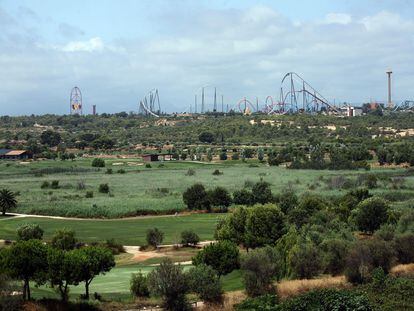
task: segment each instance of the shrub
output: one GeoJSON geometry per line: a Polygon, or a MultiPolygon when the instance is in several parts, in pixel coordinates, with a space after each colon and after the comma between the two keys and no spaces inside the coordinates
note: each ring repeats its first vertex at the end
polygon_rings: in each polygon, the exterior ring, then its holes
{"type": "Polygon", "coordinates": [[[231,205],[232,201],[231,197],[229,193],[225,188],[221,187],[216,187],[216,188],[208,192],[208,197],[209,203],[213,206],[223,207],[227,207],[231,205]]]}
{"type": "Polygon", "coordinates": [[[227,274],[231,272],[239,267],[239,250],[236,244],[229,241],[220,241],[218,242],[209,244],[205,247],[193,257],[192,261],[195,266],[203,264],[210,266],[221,276],[227,274]]]}
{"type": "Polygon", "coordinates": [[[28,241],[26,240],[36,239],[41,240],[43,236],[44,232],[40,227],[38,224],[24,224],[20,226],[19,226],[17,230],[18,241],[19,240],[28,241]]]}
{"type": "Polygon", "coordinates": [[[253,199],[254,203],[256,203],[265,204],[273,201],[273,197],[272,192],[270,188],[270,184],[266,182],[262,181],[259,181],[253,186],[252,191],[253,199]]]}
{"type": "Polygon", "coordinates": [[[84,190],[86,187],[85,182],[81,180],[82,181],[78,181],[77,186],[77,190],[84,190]]]}
{"type": "Polygon", "coordinates": [[[186,297],[186,295],[189,290],[188,278],[184,274],[180,265],[176,265],[169,259],[164,259],[159,266],[149,273],[148,278],[148,286],[151,294],[162,297],[163,303],[163,307],[167,310],[175,311],[190,310],[186,297]]]}
{"type": "Polygon", "coordinates": [[[77,240],[75,236],[75,232],[72,230],[67,229],[63,229],[57,230],[52,237],[51,243],[52,247],[62,250],[66,251],[74,249],[77,243],[77,240]]]}
{"type": "Polygon", "coordinates": [[[217,169],[213,171],[212,175],[219,176],[217,175],[221,175],[224,173],[217,169]]]}
{"type": "Polygon", "coordinates": [[[53,180],[51,183],[51,188],[54,189],[58,189],[59,187],[59,180],[53,180]]]}
{"type": "Polygon", "coordinates": [[[186,246],[193,245],[191,246],[195,246],[199,243],[200,239],[198,235],[192,230],[184,230],[181,234],[181,243],[186,246]]]}
{"type": "Polygon", "coordinates": [[[151,168],[152,167],[150,163],[146,163],[145,166],[147,168],[151,168]]]}
{"type": "Polygon", "coordinates": [[[292,210],[298,205],[298,198],[294,191],[290,190],[288,190],[278,195],[276,199],[279,206],[283,213],[287,214],[292,210]]]}
{"type": "Polygon", "coordinates": [[[92,167],[105,167],[105,161],[103,159],[99,158],[94,158],[96,159],[93,159],[92,163],[92,167]]]}
{"type": "Polygon", "coordinates": [[[239,160],[240,156],[238,152],[234,152],[236,153],[233,153],[231,159],[234,160],[239,160]]]}
{"type": "Polygon", "coordinates": [[[148,280],[148,278],[140,271],[137,273],[132,274],[130,282],[130,290],[133,296],[138,297],[149,297],[148,280]]]}
{"type": "Polygon", "coordinates": [[[373,239],[374,240],[359,241],[351,248],[346,259],[345,271],[345,275],[350,283],[365,283],[371,281],[372,275],[372,271],[376,268],[381,267],[387,274],[395,260],[395,252],[391,244],[381,240],[373,239]]]}
{"type": "Polygon", "coordinates": [[[402,234],[404,235],[397,236],[395,239],[395,247],[399,263],[403,264],[414,263],[414,234],[402,234]]]}
{"type": "Polygon", "coordinates": [[[98,190],[101,193],[109,193],[109,186],[106,182],[105,184],[100,184],[98,190]]]}
{"type": "Polygon", "coordinates": [[[245,189],[240,189],[242,190],[236,190],[233,194],[233,203],[239,205],[252,205],[253,203],[253,196],[251,192],[245,189]]]}
{"type": "Polygon", "coordinates": [[[119,174],[124,174],[127,172],[125,170],[121,168],[122,169],[120,169],[116,172],[119,174]]]}
{"type": "Polygon", "coordinates": [[[155,228],[147,230],[146,237],[147,245],[153,246],[158,248],[158,247],[162,242],[164,237],[164,233],[157,228],[155,228]]]}
{"type": "Polygon", "coordinates": [[[223,299],[223,294],[222,285],[219,278],[214,269],[209,266],[205,265],[200,265],[190,269],[189,274],[189,282],[191,290],[197,294],[205,303],[213,304],[221,303],[223,299]]]}
{"type": "Polygon", "coordinates": [[[268,248],[257,249],[250,252],[243,256],[241,260],[241,268],[243,277],[243,281],[247,294],[252,297],[263,295],[267,293],[270,293],[274,290],[272,282],[277,279],[278,267],[273,248],[267,247],[268,248]]]}
{"type": "Polygon", "coordinates": [[[381,225],[387,222],[388,218],[388,213],[389,207],[387,203],[381,198],[374,197],[365,200],[358,204],[356,211],[354,212],[354,216],[355,222],[359,230],[369,233],[373,233],[375,230],[379,229],[381,225]]]}
{"type": "Polygon", "coordinates": [[[117,255],[121,253],[125,253],[125,250],[123,245],[112,238],[113,239],[107,239],[105,243],[105,246],[111,250],[114,255],[117,255]]]}
{"type": "Polygon", "coordinates": [[[303,279],[315,277],[321,273],[323,269],[322,258],[320,252],[316,246],[308,242],[296,244],[289,253],[289,264],[293,275],[298,278],[303,279]]]}
{"type": "Polygon", "coordinates": [[[86,198],[93,198],[93,191],[87,191],[85,195],[86,198]]]}
{"type": "Polygon", "coordinates": [[[113,172],[112,168],[107,168],[106,173],[107,174],[113,174],[113,172]]]}
{"type": "Polygon", "coordinates": [[[203,185],[199,183],[197,183],[192,186],[186,189],[184,193],[183,194],[183,200],[185,204],[186,204],[188,209],[193,210],[198,210],[209,209],[210,206],[207,193],[203,185]]]}
{"type": "Polygon", "coordinates": [[[41,189],[44,189],[49,187],[50,185],[51,184],[47,181],[43,181],[43,183],[41,185],[41,189]]]}
{"type": "Polygon", "coordinates": [[[248,298],[239,304],[236,305],[235,308],[236,311],[250,311],[257,310],[262,311],[267,310],[272,311],[276,311],[279,300],[277,296],[268,294],[269,295],[264,295],[259,297],[253,298],[248,298]]]}
{"type": "Polygon", "coordinates": [[[197,173],[196,172],[195,170],[190,168],[191,169],[188,169],[185,175],[188,176],[193,176],[197,173]]]}
{"type": "Polygon", "coordinates": [[[349,248],[349,244],[347,241],[340,239],[332,239],[328,240],[322,241],[321,248],[324,252],[323,265],[325,268],[325,272],[335,276],[340,274],[345,270],[346,257],[348,253],[349,248]]]}

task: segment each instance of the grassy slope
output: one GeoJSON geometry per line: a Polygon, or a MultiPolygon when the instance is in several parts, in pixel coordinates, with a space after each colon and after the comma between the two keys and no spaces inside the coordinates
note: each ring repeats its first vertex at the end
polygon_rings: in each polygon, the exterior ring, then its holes
{"type": "Polygon", "coordinates": [[[10,218],[4,219],[0,218],[0,239],[16,239],[16,230],[21,224],[28,223],[38,223],[45,231],[44,240],[49,240],[54,232],[58,229],[64,228],[73,229],[76,233],[79,240],[84,242],[103,241],[107,239],[114,238],[121,243],[125,245],[145,245],[146,230],[156,227],[165,233],[164,242],[166,244],[174,243],[180,237],[180,233],[185,229],[192,229],[200,236],[201,240],[212,240],[216,222],[223,215],[219,214],[194,214],[196,215],[182,216],[154,217],[148,218],[113,220],[64,220],[41,218],[10,218]]]}
{"type": "Polygon", "coordinates": [[[329,195],[338,193],[338,190],[327,190],[325,184],[318,179],[322,176],[327,177],[335,175],[352,176],[366,172],[343,171],[288,170],[282,167],[268,167],[262,164],[257,167],[251,167],[238,161],[227,161],[223,164],[202,164],[187,162],[177,162],[165,163],[164,167],[159,168],[157,164],[152,164],[153,168],[146,168],[142,166],[128,165],[130,163],[140,164],[136,159],[117,159],[107,160],[107,167],[113,168],[114,174],[105,174],[106,168],[96,171],[91,170],[91,159],[81,159],[73,162],[69,161],[43,161],[24,165],[16,163],[9,165],[0,162],[0,188],[7,187],[14,191],[20,192],[18,211],[25,213],[33,213],[37,214],[82,217],[104,217],[115,218],[128,215],[134,215],[139,210],[152,210],[183,209],[182,192],[189,186],[197,182],[201,182],[209,188],[217,186],[224,186],[231,192],[244,186],[246,179],[255,182],[262,178],[272,184],[272,188],[275,193],[281,192],[287,187],[292,187],[299,193],[309,190],[309,186],[313,185],[312,191],[329,195]],[[74,174],[70,173],[45,174],[37,178],[32,172],[41,168],[72,167],[87,169],[91,171],[74,174]],[[45,181],[50,181],[60,180],[61,189],[41,189],[40,185],[45,181]],[[109,183],[112,195],[98,193],[97,189],[100,183],[109,183]],[[187,168],[194,168],[197,173],[193,176],[186,176],[187,168]],[[86,186],[86,190],[77,190],[77,183],[82,180],[86,186]],[[218,176],[211,175],[213,171],[218,168],[225,174],[218,176]],[[94,198],[84,198],[87,190],[94,192],[94,198]],[[125,168],[127,174],[116,174],[118,168],[125,168]],[[118,162],[124,165],[111,165],[118,162]]]}

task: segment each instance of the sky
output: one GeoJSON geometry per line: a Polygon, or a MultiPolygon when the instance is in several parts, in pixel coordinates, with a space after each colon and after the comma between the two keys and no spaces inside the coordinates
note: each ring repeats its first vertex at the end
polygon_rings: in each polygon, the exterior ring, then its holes
{"type": "Polygon", "coordinates": [[[282,77],[288,72],[296,72],[329,100],[336,103],[347,102],[357,104],[373,101],[385,102],[387,97],[386,69],[393,68],[393,98],[395,102],[414,98],[414,1],[408,0],[224,0],[124,0],[120,1],[112,0],[0,0],[0,115],[46,114],[68,114],[71,88],[78,86],[82,91],[84,113],[91,113],[94,104],[99,112],[137,111],[139,102],[151,89],[158,88],[162,111],[170,112],[189,111],[196,93],[201,98],[201,87],[206,85],[206,105],[212,107],[213,87],[217,88],[218,98],[223,94],[224,104],[233,107],[244,97],[254,102],[258,99],[262,105],[268,95],[279,99],[282,77]]]}

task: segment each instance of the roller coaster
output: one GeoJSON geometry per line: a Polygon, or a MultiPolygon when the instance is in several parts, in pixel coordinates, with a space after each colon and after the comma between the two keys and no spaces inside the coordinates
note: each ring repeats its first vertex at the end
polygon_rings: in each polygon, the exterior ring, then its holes
{"type": "Polygon", "coordinates": [[[401,111],[410,112],[414,112],[414,101],[412,100],[406,100],[396,105],[393,109],[393,111],[401,111]]]}
{"type": "Polygon", "coordinates": [[[323,112],[335,114],[339,112],[338,108],[333,105],[322,95],[298,74],[294,72],[288,72],[283,78],[281,82],[280,93],[280,98],[278,102],[275,102],[271,96],[267,96],[264,112],[271,114],[304,113],[316,113],[323,112]]]}
{"type": "Polygon", "coordinates": [[[145,115],[148,116],[160,117],[161,113],[160,101],[159,98],[158,89],[153,89],[140,101],[139,106],[139,114],[145,115]]]}

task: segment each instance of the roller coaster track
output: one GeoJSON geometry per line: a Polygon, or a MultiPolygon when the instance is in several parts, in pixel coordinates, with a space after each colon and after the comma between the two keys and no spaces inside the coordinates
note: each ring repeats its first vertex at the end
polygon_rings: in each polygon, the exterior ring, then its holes
{"type": "Polygon", "coordinates": [[[412,100],[406,100],[396,105],[393,109],[393,111],[414,111],[414,101],[412,100]]]}
{"type": "Polygon", "coordinates": [[[339,113],[338,108],[330,104],[328,100],[299,75],[294,72],[288,72],[283,78],[281,82],[280,93],[280,99],[279,103],[275,104],[272,98],[272,103],[267,105],[268,114],[280,114],[301,112],[308,113],[313,113],[323,111],[328,111],[332,113],[339,113]]]}
{"type": "Polygon", "coordinates": [[[153,89],[140,101],[139,106],[139,113],[142,114],[149,116],[150,115],[156,117],[160,117],[161,111],[158,89],[153,89]]]}

